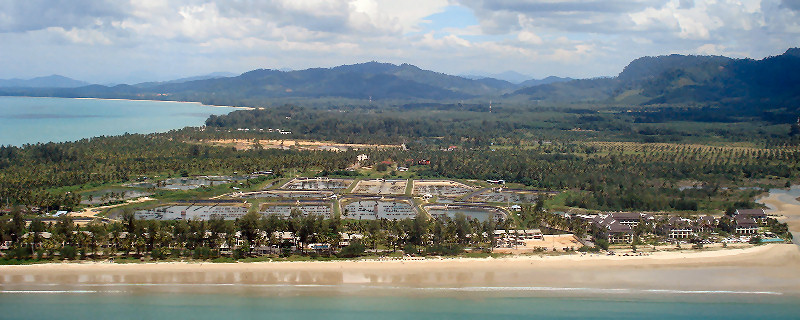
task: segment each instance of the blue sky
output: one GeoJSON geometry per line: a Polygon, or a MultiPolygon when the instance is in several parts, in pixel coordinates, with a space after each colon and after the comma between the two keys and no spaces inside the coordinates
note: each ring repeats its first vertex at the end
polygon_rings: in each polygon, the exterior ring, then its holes
{"type": "Polygon", "coordinates": [[[26,78],[54,74],[100,83],[127,83],[171,79],[220,71],[239,73],[258,68],[297,69],[332,66],[370,61],[413,64],[426,69],[453,74],[476,73],[494,74],[512,70],[538,79],[552,75],[580,78],[617,75],[630,60],[642,56],[678,53],[758,58],[780,54],[790,47],[800,46],[800,0],[402,0],[84,0],[5,0],[0,3],[0,78],[26,78]]]}

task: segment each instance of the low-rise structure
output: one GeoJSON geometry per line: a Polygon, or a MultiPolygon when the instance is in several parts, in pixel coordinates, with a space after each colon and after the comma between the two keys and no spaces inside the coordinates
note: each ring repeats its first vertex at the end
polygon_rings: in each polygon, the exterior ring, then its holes
{"type": "Polygon", "coordinates": [[[745,235],[756,234],[758,230],[758,224],[755,218],[751,216],[743,215],[738,215],[734,217],[735,227],[736,233],[741,235],[745,235]]]}
{"type": "Polygon", "coordinates": [[[760,208],[756,208],[758,209],[736,209],[736,210],[733,215],[735,217],[749,217],[754,219],[757,221],[762,221],[766,219],[766,214],[764,210],[760,208]]]}

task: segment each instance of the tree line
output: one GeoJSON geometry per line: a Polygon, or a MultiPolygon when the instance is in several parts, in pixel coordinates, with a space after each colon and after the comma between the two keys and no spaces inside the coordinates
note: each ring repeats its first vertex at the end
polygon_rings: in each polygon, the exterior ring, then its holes
{"type": "Polygon", "coordinates": [[[182,258],[208,259],[223,256],[242,258],[266,254],[277,256],[300,255],[338,255],[344,257],[362,256],[367,251],[377,254],[400,252],[408,254],[437,255],[460,254],[467,248],[489,252],[495,244],[494,229],[549,228],[548,230],[571,231],[581,236],[587,233],[588,227],[582,220],[544,213],[541,201],[531,206],[525,206],[520,213],[502,221],[470,219],[461,213],[452,217],[431,218],[425,215],[418,215],[412,219],[394,220],[344,220],[337,217],[326,219],[319,215],[305,215],[297,209],[293,210],[289,218],[283,219],[276,215],[264,215],[252,212],[236,220],[227,220],[217,217],[207,220],[179,220],[173,221],[139,220],[129,211],[124,213],[119,221],[106,222],[96,219],[82,226],[76,225],[70,216],[62,216],[51,222],[45,222],[40,216],[26,221],[20,210],[13,211],[11,220],[0,220],[0,240],[9,242],[8,257],[16,259],[103,259],[117,257],[149,257],[153,259],[182,258]],[[350,239],[348,246],[340,247],[343,234],[356,234],[361,236],[350,239]],[[310,248],[309,244],[322,244],[316,248],[310,248]]]}

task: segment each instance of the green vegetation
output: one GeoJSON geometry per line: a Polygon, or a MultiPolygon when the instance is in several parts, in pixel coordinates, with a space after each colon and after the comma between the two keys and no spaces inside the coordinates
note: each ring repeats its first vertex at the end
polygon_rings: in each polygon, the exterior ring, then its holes
{"type": "MultiPolygon", "coordinates": [[[[350,258],[365,255],[408,253],[429,255],[488,254],[482,248],[493,248],[492,225],[459,217],[445,220],[421,218],[397,221],[344,221],[295,215],[287,221],[258,215],[255,209],[264,199],[249,200],[253,212],[235,221],[136,221],[129,212],[142,204],[125,204],[126,192],[143,192],[161,201],[208,199],[234,191],[272,189],[294,177],[324,177],[405,179],[504,180],[507,187],[555,193],[507,219],[502,227],[536,228],[574,232],[578,237],[593,233],[584,222],[545,212],[554,210],[714,213],[758,206],[753,200],[769,188],[790,186],[800,180],[800,122],[794,122],[798,114],[798,52],[795,48],[785,54],[759,61],[677,56],[636,59],[618,77],[554,83],[523,89],[499,82],[486,83],[433,73],[407,65],[367,64],[287,73],[259,69],[234,78],[137,87],[124,94],[147,98],[148,94],[168,92],[170,98],[261,108],[209,117],[204,128],[187,128],[166,133],[95,138],[65,143],[47,143],[18,147],[0,146],[0,227],[0,239],[12,243],[6,255],[18,262],[65,258],[127,257],[165,260],[186,258],[219,261],[270,259],[350,258]],[[48,219],[40,213],[117,203],[123,221],[94,221],[78,229],[68,218],[48,219]],[[210,175],[238,176],[269,170],[270,176],[215,183],[190,190],[164,190],[170,178],[210,175]],[[287,138],[367,144],[339,152],[282,147],[287,138]],[[250,150],[212,145],[223,138],[255,142],[250,150]],[[341,232],[359,233],[365,237],[338,248],[341,232]],[[278,231],[293,233],[291,239],[275,239],[278,231]],[[262,146],[263,140],[280,140],[280,145],[262,146]],[[357,164],[356,157],[363,153],[370,158],[357,164]],[[268,90],[262,85],[265,80],[277,84],[268,90]],[[287,91],[289,83],[302,83],[287,91]]],[[[54,93],[47,90],[0,92],[8,94],[119,97],[112,89],[97,86],[54,93]]],[[[769,219],[763,226],[782,238],[790,238],[786,225],[769,219]]],[[[719,233],[733,233],[732,221],[721,220],[719,233]]],[[[646,233],[637,231],[635,244],[652,240],[638,238],[646,233]]]]}

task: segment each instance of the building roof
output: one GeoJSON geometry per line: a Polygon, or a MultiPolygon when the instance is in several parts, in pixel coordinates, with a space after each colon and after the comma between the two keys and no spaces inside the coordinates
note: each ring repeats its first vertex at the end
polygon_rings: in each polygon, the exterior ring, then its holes
{"type": "Polygon", "coordinates": [[[758,209],[737,209],[736,211],[736,215],[739,216],[755,216],[762,217],[766,215],[764,210],[760,208],[756,208],[758,209]]]}
{"type": "Polygon", "coordinates": [[[734,220],[738,228],[739,227],[755,227],[758,225],[754,218],[751,216],[747,216],[737,215],[734,220]]]}
{"type": "Polygon", "coordinates": [[[610,214],[610,216],[617,220],[636,220],[649,219],[653,217],[648,214],[633,212],[615,212],[610,214]]]}
{"type": "Polygon", "coordinates": [[[706,223],[717,223],[718,221],[718,219],[712,216],[708,215],[707,215],[700,218],[699,217],[699,221],[706,223]]]}
{"type": "Polygon", "coordinates": [[[625,225],[615,220],[614,220],[606,226],[609,232],[612,233],[631,233],[632,229],[627,225],[625,225]]]}

